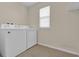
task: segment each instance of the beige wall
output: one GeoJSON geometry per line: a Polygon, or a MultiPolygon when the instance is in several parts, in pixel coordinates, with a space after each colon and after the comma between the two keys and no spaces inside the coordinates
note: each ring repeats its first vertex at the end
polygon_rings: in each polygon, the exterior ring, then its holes
{"type": "Polygon", "coordinates": [[[51,28],[49,29],[38,29],[39,33],[38,31],[38,42],[44,44],[49,45],[53,47],[61,48],[70,50],[71,51],[78,52],[79,54],[79,25],[78,27],[79,23],[79,14],[75,12],[69,11],[69,9],[68,4],[70,3],[40,3],[36,5],[30,7],[29,10],[30,18],[29,16],[30,21],[30,25],[35,27],[38,28],[39,28],[38,24],[39,20],[39,15],[38,17],[39,13],[39,8],[43,7],[47,5],[50,5],[51,7],[51,28]]]}
{"type": "Polygon", "coordinates": [[[18,24],[28,24],[28,20],[27,16],[28,18],[27,13],[27,8],[26,7],[21,5],[22,4],[18,3],[14,2],[16,3],[9,2],[11,3],[7,2],[3,2],[5,3],[0,2],[0,24],[4,23],[11,22],[18,24]]]}
{"type": "Polygon", "coordinates": [[[79,33],[79,25],[78,27],[79,23],[79,14],[78,12],[74,12],[70,11],[69,10],[68,4],[70,3],[39,3],[35,5],[28,7],[30,8],[21,5],[20,3],[0,3],[0,24],[3,23],[12,22],[18,24],[29,24],[29,25],[37,28],[39,32],[38,33],[38,42],[41,43],[52,46],[53,48],[53,46],[59,48],[63,48],[64,50],[64,48],[75,52],[79,52],[79,35],[78,37],[79,33]],[[39,8],[41,8],[45,6],[46,6],[49,5],[51,6],[51,28],[49,29],[40,29],[39,26],[39,8]]]}

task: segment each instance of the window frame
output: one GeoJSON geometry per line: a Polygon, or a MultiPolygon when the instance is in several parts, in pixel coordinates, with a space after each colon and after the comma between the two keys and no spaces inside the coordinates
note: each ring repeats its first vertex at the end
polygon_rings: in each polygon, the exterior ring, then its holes
{"type": "Polygon", "coordinates": [[[51,27],[51,13],[50,15],[51,11],[51,6],[45,6],[39,9],[39,28],[46,29],[52,28],[51,27]],[[45,18],[43,17],[49,17],[49,25],[48,26],[50,27],[42,27],[40,26],[40,22],[41,18],[45,18]],[[40,17],[40,10],[43,8],[47,8],[45,7],[49,7],[49,16],[46,16],[40,17]]]}

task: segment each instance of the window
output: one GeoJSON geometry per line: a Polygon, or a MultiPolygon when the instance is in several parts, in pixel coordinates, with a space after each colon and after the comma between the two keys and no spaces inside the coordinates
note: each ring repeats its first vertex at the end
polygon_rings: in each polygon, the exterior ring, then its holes
{"type": "Polygon", "coordinates": [[[39,15],[40,13],[39,18],[40,16],[39,20],[40,18],[39,22],[41,22],[39,24],[41,28],[49,28],[50,26],[50,6],[48,6],[40,9],[40,11],[39,15]]]}

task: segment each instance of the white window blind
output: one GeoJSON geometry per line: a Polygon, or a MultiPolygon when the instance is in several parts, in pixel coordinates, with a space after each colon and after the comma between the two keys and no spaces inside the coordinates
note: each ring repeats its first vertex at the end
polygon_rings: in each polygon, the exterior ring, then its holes
{"type": "Polygon", "coordinates": [[[40,11],[40,23],[39,24],[41,28],[49,28],[50,26],[50,6],[46,6],[48,7],[41,8],[40,11]]]}

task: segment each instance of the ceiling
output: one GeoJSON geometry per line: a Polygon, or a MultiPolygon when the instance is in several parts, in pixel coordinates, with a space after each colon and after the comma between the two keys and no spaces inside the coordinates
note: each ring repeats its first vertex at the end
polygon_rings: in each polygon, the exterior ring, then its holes
{"type": "Polygon", "coordinates": [[[31,6],[39,2],[21,2],[22,5],[27,6],[31,6]]]}

